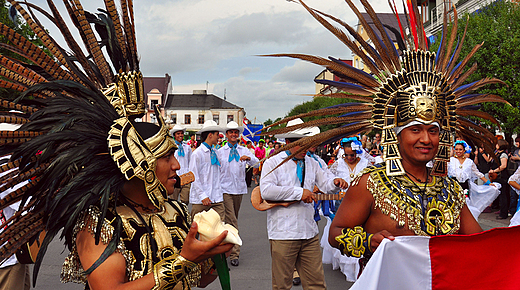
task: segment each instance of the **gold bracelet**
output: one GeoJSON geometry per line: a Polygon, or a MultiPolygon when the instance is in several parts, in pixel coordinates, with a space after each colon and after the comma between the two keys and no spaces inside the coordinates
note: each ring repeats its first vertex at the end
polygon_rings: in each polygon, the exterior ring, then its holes
{"type": "Polygon", "coordinates": [[[175,254],[162,260],[154,265],[153,275],[154,273],[155,286],[151,289],[155,290],[164,289],[173,289],[177,283],[178,283],[190,272],[197,267],[197,264],[186,259],[179,254],[175,254]]]}
{"type": "Polygon", "coordinates": [[[341,235],[335,237],[335,239],[339,244],[339,249],[342,254],[349,256],[358,257],[370,255],[372,252],[370,249],[370,244],[373,234],[367,234],[361,226],[357,226],[353,228],[344,228],[341,235]]]}

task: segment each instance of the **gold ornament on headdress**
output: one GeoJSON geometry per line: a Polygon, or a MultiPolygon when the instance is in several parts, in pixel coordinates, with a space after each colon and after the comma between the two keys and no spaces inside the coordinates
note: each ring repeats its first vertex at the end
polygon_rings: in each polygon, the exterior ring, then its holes
{"type": "Polygon", "coordinates": [[[315,79],[315,82],[335,88],[337,92],[318,96],[328,97],[347,98],[359,101],[355,103],[347,103],[285,118],[266,127],[264,131],[297,118],[337,115],[269,131],[273,135],[313,126],[337,124],[342,126],[311,137],[304,138],[285,147],[284,151],[295,146],[301,146],[293,155],[322,143],[329,143],[338,139],[370,131],[374,128],[382,130],[383,159],[386,163],[386,173],[390,176],[404,174],[395,129],[415,121],[425,124],[437,123],[440,128],[440,139],[438,152],[434,159],[433,175],[446,176],[451,142],[455,133],[466,139],[482,142],[487,153],[493,154],[495,140],[494,135],[465,117],[477,116],[488,120],[498,125],[497,121],[488,114],[467,106],[485,102],[506,102],[499,96],[469,93],[485,85],[504,82],[494,78],[488,78],[466,85],[462,85],[476,67],[464,72],[467,64],[480,45],[476,46],[461,62],[456,64],[465,38],[465,33],[457,46],[453,51],[457,28],[457,14],[455,8],[452,34],[447,42],[447,22],[443,27],[443,34],[437,54],[428,50],[428,44],[416,2],[412,0],[405,14],[410,24],[410,30],[403,29],[396,7],[391,6],[399,27],[393,27],[383,24],[367,0],[361,0],[368,16],[362,14],[351,0],[345,0],[359,20],[369,38],[366,40],[345,22],[335,17],[318,11],[307,6],[302,0],[297,0],[307,11],[360,58],[370,73],[355,68],[338,59],[332,57],[326,58],[301,54],[277,54],[268,56],[296,58],[323,66],[333,74],[337,80],[315,79]],[[398,49],[388,34],[393,33],[398,45],[398,49]],[[355,38],[355,43],[348,34],[355,38]],[[341,28],[333,25],[338,24],[341,28]]]}
{"type": "Polygon", "coordinates": [[[114,107],[120,116],[131,117],[141,117],[145,112],[143,77],[141,72],[130,71],[121,73],[115,76],[115,82],[108,85],[108,87],[102,90],[103,93],[114,107]]]}
{"type": "Polygon", "coordinates": [[[136,177],[144,181],[147,194],[149,199],[156,208],[161,209],[165,199],[167,198],[167,191],[163,184],[157,178],[155,174],[157,159],[173,148],[178,148],[165,125],[161,115],[155,106],[155,112],[161,126],[159,132],[144,141],[127,117],[123,117],[115,120],[109,132],[108,139],[109,150],[110,154],[127,180],[136,177]]]}

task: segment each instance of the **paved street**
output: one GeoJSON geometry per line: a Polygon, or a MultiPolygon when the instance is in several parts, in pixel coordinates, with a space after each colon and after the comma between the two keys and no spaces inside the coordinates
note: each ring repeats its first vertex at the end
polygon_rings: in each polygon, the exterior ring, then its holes
{"type": "MultiPolygon", "coordinates": [[[[250,204],[248,194],[247,198],[244,198],[240,214],[240,235],[244,243],[240,256],[240,265],[237,267],[232,267],[230,272],[232,289],[238,290],[247,289],[270,289],[271,285],[271,277],[269,247],[266,228],[266,213],[257,211],[250,204]]],[[[82,285],[74,284],[63,284],[59,282],[59,277],[61,266],[68,252],[62,245],[60,241],[54,241],[49,247],[49,249],[41,269],[35,289],[48,290],[83,289],[82,285]]],[[[324,265],[326,282],[329,289],[333,290],[340,289],[348,289],[351,285],[339,271],[333,271],[330,265],[324,265]]],[[[503,220],[496,220],[494,213],[483,213],[480,217],[480,223],[484,230],[486,230],[496,227],[504,227],[509,225],[509,219],[503,220]]],[[[221,289],[217,279],[213,284],[209,285],[206,289],[213,290],[221,289]]],[[[325,224],[325,221],[320,221],[319,225],[321,230],[325,224]]],[[[300,285],[292,289],[302,289],[300,285]]]]}

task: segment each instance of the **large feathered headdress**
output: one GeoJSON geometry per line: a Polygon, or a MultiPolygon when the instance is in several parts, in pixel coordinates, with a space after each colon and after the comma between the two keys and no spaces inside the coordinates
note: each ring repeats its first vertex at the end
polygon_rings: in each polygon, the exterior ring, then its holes
{"type": "Polygon", "coordinates": [[[399,24],[399,28],[389,27],[383,24],[367,0],[361,0],[369,19],[364,17],[351,0],[345,0],[357,16],[368,36],[367,41],[344,21],[311,8],[299,0],[302,6],[317,20],[330,31],[354,53],[361,58],[370,73],[355,68],[333,57],[325,58],[310,55],[296,54],[277,54],[268,56],[291,57],[307,61],[323,66],[335,75],[340,81],[314,79],[318,83],[337,88],[339,92],[323,96],[355,99],[358,103],[346,103],[286,118],[271,125],[271,127],[284,123],[296,118],[315,116],[340,115],[311,121],[298,125],[270,131],[269,134],[278,134],[306,127],[333,124],[342,124],[339,128],[327,131],[315,136],[300,140],[288,146],[301,146],[301,150],[347,136],[369,131],[375,128],[382,131],[383,159],[386,163],[387,175],[397,175],[404,174],[395,129],[415,121],[425,124],[437,123],[441,130],[439,149],[434,161],[433,175],[446,175],[453,135],[457,134],[465,139],[483,142],[487,152],[493,152],[495,140],[494,135],[466,117],[474,116],[486,119],[498,125],[496,119],[484,112],[477,110],[473,105],[484,102],[507,102],[498,96],[486,94],[472,94],[471,92],[485,85],[503,82],[494,78],[487,78],[468,84],[463,85],[468,76],[476,70],[476,64],[464,71],[471,57],[481,45],[477,45],[462,61],[458,60],[466,32],[454,49],[457,27],[457,15],[455,10],[453,29],[448,41],[447,36],[447,17],[445,17],[438,53],[428,51],[428,42],[415,1],[408,1],[408,12],[405,7],[405,18],[409,25],[409,34],[402,26],[396,7],[389,2],[399,24]],[[397,49],[388,33],[395,35],[398,45],[397,49]]]}
{"type": "MultiPolygon", "coordinates": [[[[0,22],[0,32],[9,42],[0,46],[20,56],[19,60],[0,55],[0,86],[22,92],[16,101],[2,100],[1,107],[17,111],[2,112],[0,122],[23,124],[16,132],[0,132],[0,156],[11,155],[10,162],[0,167],[0,173],[10,171],[0,179],[0,192],[24,182],[29,182],[0,200],[0,209],[22,200],[20,210],[2,226],[6,228],[0,235],[0,261],[10,256],[22,245],[44,229],[46,234],[36,261],[34,278],[50,241],[61,231],[70,248],[72,241],[71,234],[76,221],[82,212],[92,205],[100,207],[102,220],[111,202],[114,209],[117,196],[126,180],[136,177],[143,180],[150,200],[159,209],[167,195],[165,188],[155,176],[156,159],[176,146],[168,132],[160,113],[154,108],[159,121],[158,132],[144,140],[136,128],[135,118],[145,114],[143,76],[139,70],[132,0],[121,0],[118,8],[114,0],[105,0],[105,9],[95,14],[84,11],[79,0],[65,0],[64,5],[81,39],[81,44],[76,41],[52,0],[47,0],[48,11],[30,3],[9,0],[12,7],[20,13],[25,22],[42,42],[44,47],[38,47],[5,24],[0,22]],[[60,46],[44,28],[36,16],[38,12],[56,25],[66,42],[67,48],[60,46]]],[[[119,240],[117,233],[121,222],[116,220],[116,233],[96,266],[113,252],[119,240]]],[[[98,223],[95,239],[98,243],[102,223],[98,223]]]]}

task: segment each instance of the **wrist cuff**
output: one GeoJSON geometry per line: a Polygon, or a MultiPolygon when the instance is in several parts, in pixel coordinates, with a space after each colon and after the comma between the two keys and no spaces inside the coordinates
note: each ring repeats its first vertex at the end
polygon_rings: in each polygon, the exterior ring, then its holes
{"type": "Polygon", "coordinates": [[[491,183],[489,179],[483,184],[486,185],[490,185],[490,183],[491,183]]]}
{"type": "Polygon", "coordinates": [[[191,271],[197,267],[197,264],[186,259],[179,254],[175,254],[171,256],[162,260],[154,265],[153,275],[154,274],[155,285],[151,290],[166,289],[173,289],[175,285],[191,272],[191,271]]]}
{"type": "Polygon", "coordinates": [[[373,234],[367,234],[361,226],[357,226],[353,228],[344,228],[341,235],[335,237],[335,239],[339,244],[339,249],[342,254],[349,256],[355,257],[368,256],[372,253],[370,249],[370,242],[373,234]]]}

